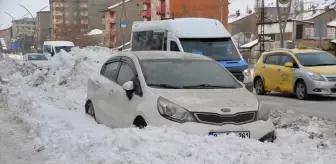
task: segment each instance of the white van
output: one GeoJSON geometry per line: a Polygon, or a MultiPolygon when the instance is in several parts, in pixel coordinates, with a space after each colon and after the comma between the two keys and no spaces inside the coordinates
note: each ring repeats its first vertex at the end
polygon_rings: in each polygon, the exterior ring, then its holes
{"type": "Polygon", "coordinates": [[[252,80],[249,80],[251,75],[247,62],[243,58],[233,41],[230,34],[221,22],[215,19],[201,18],[178,18],[174,19],[151,21],[137,21],[132,24],[132,33],[130,47],[131,51],[144,51],[148,50],[165,51],[174,51],[187,52],[207,56],[215,60],[228,70],[240,81],[245,83],[247,89],[251,90],[253,87],[252,80]]]}
{"type": "Polygon", "coordinates": [[[70,52],[71,48],[73,48],[75,46],[73,42],[69,41],[45,41],[43,45],[43,53],[48,53],[52,55],[50,56],[53,56],[58,53],[59,53],[61,49],[62,49],[67,52],[70,52]]]}

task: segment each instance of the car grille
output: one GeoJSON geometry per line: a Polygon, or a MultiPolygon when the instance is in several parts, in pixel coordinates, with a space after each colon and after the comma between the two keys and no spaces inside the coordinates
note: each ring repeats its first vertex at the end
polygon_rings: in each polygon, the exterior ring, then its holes
{"type": "Polygon", "coordinates": [[[327,77],[328,81],[336,82],[334,81],[336,81],[336,77],[327,77]]]}
{"type": "Polygon", "coordinates": [[[242,72],[231,72],[231,74],[233,74],[237,80],[241,81],[242,83],[244,80],[244,76],[242,72]]]}
{"type": "Polygon", "coordinates": [[[256,113],[254,112],[246,112],[244,113],[240,113],[233,115],[221,115],[214,113],[194,113],[195,116],[199,122],[209,124],[223,125],[226,124],[242,124],[254,121],[256,113]]]}

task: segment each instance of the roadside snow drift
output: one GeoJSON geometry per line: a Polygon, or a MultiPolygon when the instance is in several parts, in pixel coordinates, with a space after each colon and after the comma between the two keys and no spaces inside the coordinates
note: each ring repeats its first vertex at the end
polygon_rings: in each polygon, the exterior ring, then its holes
{"type": "Polygon", "coordinates": [[[278,138],[275,143],[262,143],[256,140],[241,139],[232,135],[217,137],[190,135],[175,129],[163,127],[148,127],[142,130],[134,128],[114,129],[98,124],[91,118],[84,113],[84,107],[86,95],[86,85],[88,77],[95,71],[99,71],[102,64],[108,58],[114,55],[109,49],[98,47],[89,47],[84,49],[74,49],[72,53],[61,52],[49,61],[49,67],[41,69],[33,65],[26,65],[11,58],[1,61],[1,76],[7,78],[9,83],[1,85],[2,94],[13,114],[13,118],[22,121],[36,141],[35,151],[43,151],[51,156],[48,163],[79,164],[101,164],[105,163],[112,164],[194,164],[258,164],[262,163],[283,164],[336,164],[336,156],[335,123],[319,118],[313,118],[299,115],[292,112],[282,112],[276,111],[272,113],[277,130],[278,138]]]}

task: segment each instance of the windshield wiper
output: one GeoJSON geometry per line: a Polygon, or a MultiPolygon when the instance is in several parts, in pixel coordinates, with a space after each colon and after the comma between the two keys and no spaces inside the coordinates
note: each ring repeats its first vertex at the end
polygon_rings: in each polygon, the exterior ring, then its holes
{"type": "Polygon", "coordinates": [[[217,85],[202,84],[201,84],[199,85],[184,86],[182,87],[185,88],[189,89],[198,88],[223,88],[229,89],[233,89],[237,88],[233,86],[217,85]]]}
{"type": "Polygon", "coordinates": [[[157,87],[164,88],[175,89],[179,89],[184,88],[179,86],[174,86],[166,84],[148,84],[148,86],[157,87]]]}

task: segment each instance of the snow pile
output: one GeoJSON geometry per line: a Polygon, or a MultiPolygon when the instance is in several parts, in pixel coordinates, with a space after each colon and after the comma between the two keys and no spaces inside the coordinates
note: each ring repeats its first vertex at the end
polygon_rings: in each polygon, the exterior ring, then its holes
{"type": "Polygon", "coordinates": [[[314,164],[318,163],[331,164],[336,163],[336,144],[334,135],[335,123],[316,118],[303,117],[293,113],[274,112],[273,116],[277,127],[278,140],[274,143],[263,143],[252,139],[248,140],[238,138],[232,135],[216,137],[192,135],[184,133],[176,129],[161,127],[151,127],[141,130],[135,128],[113,129],[97,123],[83,112],[86,94],[86,85],[88,76],[99,70],[103,62],[114,54],[108,49],[93,47],[83,49],[74,49],[71,54],[62,52],[50,61],[50,69],[34,70],[25,71],[26,65],[21,65],[12,60],[3,63],[8,68],[9,84],[7,84],[8,106],[13,112],[13,117],[23,122],[30,132],[30,136],[35,138],[36,143],[35,150],[50,154],[50,160],[46,163],[83,164],[88,163],[145,164],[149,163],[162,164],[171,163],[202,164],[206,163],[217,164],[234,164],[247,163],[256,164],[263,163],[286,164],[314,164]]]}
{"type": "Polygon", "coordinates": [[[90,31],[87,35],[91,35],[89,36],[94,35],[98,35],[103,34],[103,31],[98,29],[94,29],[90,31]]]}

